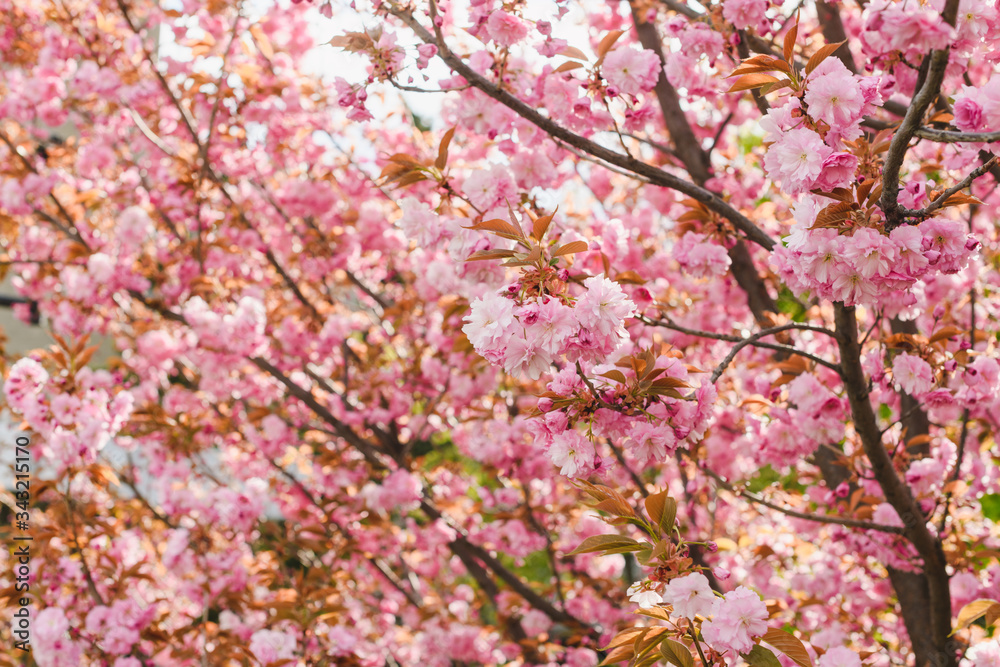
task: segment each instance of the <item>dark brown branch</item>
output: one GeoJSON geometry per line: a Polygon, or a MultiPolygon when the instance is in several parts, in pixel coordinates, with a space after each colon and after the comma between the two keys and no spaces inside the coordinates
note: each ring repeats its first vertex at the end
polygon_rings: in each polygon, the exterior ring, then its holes
{"type": "Polygon", "coordinates": [[[837,56],[852,73],[857,73],[858,70],[850,50],[846,42],[847,37],[841,17],[838,6],[821,0],[817,0],[816,5],[817,19],[827,43],[845,42],[832,55],[837,56]]]}
{"type": "Polygon", "coordinates": [[[504,90],[473,70],[444,43],[429,32],[408,10],[390,9],[391,13],[405,23],[423,42],[435,44],[438,48],[438,56],[469,83],[538,127],[552,137],[559,139],[597,158],[648,179],[650,183],[675,190],[687,195],[702,203],[709,209],[727,219],[751,240],[769,250],[775,246],[775,241],[745,216],[713,192],[647,163],[611,150],[568,130],[540,113],[536,109],[504,90]]]}
{"type": "Polygon", "coordinates": [[[673,152],[683,164],[695,183],[702,185],[711,178],[710,164],[707,155],[693,131],[681,106],[678,94],[667,78],[663,67],[666,63],[662,49],[662,41],[655,25],[642,17],[635,1],[630,0],[629,4],[637,35],[643,48],[656,54],[661,64],[657,81],[654,90],[661,109],[666,127],[675,147],[673,152]]]}
{"type": "Polygon", "coordinates": [[[941,143],[978,143],[983,142],[988,143],[1000,141],[1000,132],[967,132],[936,129],[925,126],[921,126],[916,131],[916,136],[925,139],[941,143]]]}
{"type": "MultiPolygon", "coordinates": [[[[886,228],[890,230],[904,223],[905,215],[898,202],[899,182],[900,170],[911,140],[920,126],[927,110],[940,93],[949,59],[949,48],[934,50],[927,57],[928,67],[926,78],[914,96],[900,126],[894,135],[885,159],[883,170],[883,190],[880,200],[880,205],[886,218],[886,228]]],[[[947,0],[942,17],[949,25],[954,26],[959,0],[947,0]]]]}
{"type": "Polygon", "coordinates": [[[888,453],[883,444],[869,396],[868,383],[862,367],[855,308],[835,303],[835,318],[845,388],[850,404],[855,429],[871,466],[873,474],[889,504],[894,508],[904,524],[904,533],[923,560],[923,570],[927,580],[929,627],[935,649],[935,658],[918,656],[918,665],[924,667],[933,660],[942,667],[956,667],[955,656],[948,651],[948,639],[951,629],[951,603],[947,565],[940,540],[931,533],[927,526],[926,519],[908,487],[899,476],[888,453]]]}
{"type": "Polygon", "coordinates": [[[943,207],[951,196],[970,186],[973,181],[992,169],[1000,158],[995,156],[975,169],[964,179],[955,185],[945,191],[932,202],[921,210],[916,212],[915,215],[922,218],[928,217],[937,210],[943,207]]]}
{"type": "Polygon", "coordinates": [[[842,367],[822,358],[789,345],[759,342],[760,338],[794,327],[787,325],[763,330],[737,342],[726,357],[716,367],[711,375],[710,382],[715,383],[742,348],[750,345],[783,351],[791,355],[797,355],[811,360],[834,371],[839,375],[843,376],[842,367]]]}
{"type": "Polygon", "coordinates": [[[752,492],[737,489],[722,477],[713,471],[703,466],[698,468],[711,477],[723,488],[740,498],[744,498],[752,503],[766,507],[791,517],[813,522],[881,532],[899,535],[903,534],[904,528],[873,523],[866,521],[848,518],[805,513],[773,503],[752,492]]]}

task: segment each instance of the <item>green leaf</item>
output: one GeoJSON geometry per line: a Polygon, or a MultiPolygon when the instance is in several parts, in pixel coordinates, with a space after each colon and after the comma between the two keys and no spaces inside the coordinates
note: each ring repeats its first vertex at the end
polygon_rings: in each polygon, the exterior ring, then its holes
{"type": "Polygon", "coordinates": [[[668,638],[663,640],[660,645],[660,653],[667,662],[678,667],[694,667],[694,661],[691,653],[687,646],[677,641],[668,638]]]}
{"type": "Polygon", "coordinates": [[[885,404],[880,404],[878,412],[881,419],[885,421],[891,421],[893,413],[892,409],[889,405],[885,404]]]}
{"type": "Polygon", "coordinates": [[[654,524],[658,525],[662,530],[668,534],[673,530],[673,526],[676,518],[677,504],[675,500],[668,495],[666,491],[649,496],[645,501],[646,510],[654,524]]]}
{"type": "Polygon", "coordinates": [[[778,311],[791,317],[794,322],[804,322],[806,318],[807,307],[799,300],[789,288],[782,286],[775,303],[778,311]]]}
{"type": "Polygon", "coordinates": [[[781,667],[781,663],[772,651],[757,644],[748,654],[741,654],[750,667],[781,667]]]}
{"type": "MultiPolygon", "coordinates": [[[[965,605],[959,613],[955,626],[955,631],[965,628],[985,616],[990,616],[992,621],[995,622],[998,615],[1000,615],[1000,602],[988,599],[980,599],[965,605]]],[[[990,624],[988,620],[987,625],[990,624]]]]}
{"type": "Polygon", "coordinates": [[[983,516],[995,522],[1000,522],[1000,493],[984,494],[980,499],[983,516]]]}
{"type": "Polygon", "coordinates": [[[793,661],[800,667],[812,667],[812,661],[802,642],[796,637],[790,633],[782,630],[771,628],[761,639],[780,651],[793,661]]]}
{"type": "Polygon", "coordinates": [[[599,374],[599,377],[603,377],[614,380],[619,383],[623,384],[627,383],[627,379],[625,375],[620,371],[616,370],[612,370],[607,372],[599,374]]]}
{"type": "Polygon", "coordinates": [[[758,493],[762,491],[780,480],[780,475],[769,463],[758,470],[758,474],[749,480],[747,486],[748,490],[754,493],[758,493]]]}
{"type": "MultiPolygon", "coordinates": [[[[638,547],[635,550],[643,548],[641,544],[633,539],[625,536],[614,534],[607,534],[588,537],[574,550],[566,555],[574,555],[586,553],[602,552],[614,549],[621,549],[627,547],[638,547]]],[[[630,551],[634,549],[626,549],[630,551]]]]}

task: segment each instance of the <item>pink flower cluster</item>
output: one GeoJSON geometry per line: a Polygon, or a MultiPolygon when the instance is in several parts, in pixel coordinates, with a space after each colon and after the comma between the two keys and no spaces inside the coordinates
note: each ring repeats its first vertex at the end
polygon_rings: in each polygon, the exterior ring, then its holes
{"type": "MultiPolygon", "coordinates": [[[[706,383],[696,389],[690,400],[663,397],[645,407],[642,414],[632,415],[613,409],[618,399],[613,390],[600,391],[602,398],[610,407],[601,407],[590,417],[586,437],[574,427],[574,417],[563,410],[552,410],[552,400],[542,397],[538,406],[544,413],[540,419],[532,421],[529,427],[537,439],[546,449],[550,459],[563,475],[582,478],[614,466],[614,459],[601,457],[596,442],[605,439],[621,444],[640,465],[659,465],[685,440],[697,441],[703,436],[709,423],[711,411],[717,397],[714,385],[706,383]]],[[[589,392],[577,375],[575,368],[569,367],[556,374],[548,386],[549,390],[564,397],[580,392],[589,392]]],[[[687,380],[686,370],[678,364],[671,367],[665,376],[687,380]]],[[[592,372],[599,373],[603,367],[598,366],[592,372]]]]}
{"type": "Polygon", "coordinates": [[[260,663],[265,665],[282,661],[294,660],[297,642],[294,636],[286,632],[267,629],[262,629],[253,633],[250,640],[249,650],[260,663]]]}
{"type": "MultiPolygon", "coordinates": [[[[846,235],[830,228],[807,229],[808,222],[796,225],[786,240],[786,245],[775,249],[773,260],[786,284],[797,294],[810,293],[821,298],[844,302],[849,305],[884,305],[899,308],[913,303],[912,295],[905,294],[916,282],[935,273],[956,273],[967,265],[978,245],[960,221],[932,217],[916,226],[900,226],[887,235],[875,228],[861,227],[846,235]]],[[[819,209],[829,201],[807,198],[796,209],[796,220],[801,223],[814,219],[819,209]]]]}
{"type": "Polygon", "coordinates": [[[96,460],[97,454],[121,429],[132,413],[133,395],[124,391],[116,394],[113,389],[117,383],[111,374],[102,370],[95,371],[87,367],[79,369],[74,377],[75,391],[71,393],[64,391],[65,379],[61,377],[52,378],[39,362],[31,358],[23,358],[13,365],[4,386],[7,402],[11,409],[22,415],[30,428],[41,436],[44,456],[55,463],[60,471],[68,467],[90,464],[96,460]]]}
{"type": "Polygon", "coordinates": [[[802,103],[795,97],[782,107],[772,107],[761,123],[767,134],[764,140],[771,143],[764,159],[764,168],[770,178],[780,183],[784,192],[794,195],[817,189],[827,191],[851,185],[858,163],[857,157],[843,149],[843,141],[860,137],[860,120],[881,102],[878,78],[853,75],[838,58],[827,58],[810,73],[802,103]],[[814,122],[816,129],[805,126],[802,121],[805,114],[814,122]]]}
{"type": "Polygon", "coordinates": [[[702,634],[705,642],[719,653],[730,652],[734,655],[751,651],[755,640],[767,632],[768,609],[758,594],[743,586],[727,593],[722,597],[716,597],[709,585],[708,579],[702,573],[692,573],[672,580],[666,585],[662,597],[663,602],[672,606],[672,616],[693,619],[697,616],[710,618],[702,624],[702,634]]]}
{"type": "Polygon", "coordinates": [[[74,667],[81,664],[82,643],[71,639],[69,634],[70,624],[62,608],[56,607],[49,607],[40,611],[34,622],[33,651],[34,657],[42,667],[74,667]]]}
{"type": "Polygon", "coordinates": [[[786,408],[775,407],[769,412],[767,424],[760,427],[760,431],[745,436],[760,463],[768,463],[780,468],[797,465],[816,449],[821,443],[842,440],[844,427],[841,420],[846,408],[845,402],[820,382],[814,374],[804,373],[788,384],[788,402],[795,406],[786,408]]]}
{"type": "Polygon", "coordinates": [[[954,30],[942,19],[940,10],[931,4],[921,5],[903,1],[885,0],[873,0],[866,5],[862,18],[863,24],[861,39],[868,53],[886,55],[894,51],[899,51],[905,54],[923,54],[932,49],[942,49],[948,47],[954,37],[954,30]]]}
{"type": "Polygon", "coordinates": [[[702,625],[702,633],[707,643],[718,652],[744,653],[752,649],[755,639],[764,635],[767,631],[767,621],[769,614],[766,606],[758,594],[743,586],[727,593],[721,600],[717,600],[712,611],[713,618],[702,625]]]}
{"type": "Polygon", "coordinates": [[[920,396],[931,390],[934,385],[934,375],[930,364],[918,356],[909,354],[904,352],[895,357],[892,364],[893,376],[897,390],[901,390],[912,396],[920,396]]]}
{"type": "Polygon", "coordinates": [[[361,84],[352,84],[340,77],[334,79],[335,89],[339,106],[348,109],[348,119],[358,122],[374,119],[372,115],[365,106],[368,95],[365,86],[361,84]]]}
{"type": "Polygon", "coordinates": [[[658,56],[651,50],[639,50],[626,47],[617,49],[607,54],[600,71],[609,84],[608,91],[609,96],[624,95],[635,96],[642,92],[649,91],[655,86],[662,67],[658,56]]]}
{"type": "Polygon", "coordinates": [[[731,260],[725,248],[715,243],[707,242],[704,234],[690,232],[683,235],[674,248],[674,254],[683,269],[690,275],[700,278],[707,278],[725,275],[731,264],[731,260]]]}
{"type": "Polygon", "coordinates": [[[750,28],[755,28],[763,32],[760,28],[767,26],[766,11],[769,6],[768,0],[726,0],[723,4],[723,17],[739,30],[750,28]]]}
{"type": "Polygon", "coordinates": [[[1000,77],[993,77],[983,86],[978,88],[966,85],[961,87],[960,91],[955,95],[954,114],[954,123],[961,130],[971,132],[988,132],[1000,129],[1000,77]]]}
{"type": "Polygon", "coordinates": [[[148,625],[156,615],[157,611],[156,607],[147,607],[143,610],[134,600],[126,599],[114,601],[110,606],[97,606],[91,609],[86,617],[85,626],[88,633],[92,636],[99,639],[104,650],[113,655],[124,655],[130,652],[133,646],[140,641],[140,631],[148,625]]]}
{"type": "Polygon", "coordinates": [[[217,351],[242,356],[254,356],[266,347],[265,327],[267,314],[264,304],[257,298],[246,296],[239,299],[231,313],[220,314],[214,311],[199,295],[188,300],[184,306],[184,316],[199,339],[199,344],[217,351]]]}
{"type": "Polygon", "coordinates": [[[561,354],[573,360],[602,361],[621,346],[628,337],[623,323],[634,311],[634,305],[616,283],[602,276],[595,276],[584,281],[585,292],[571,307],[552,297],[528,300],[518,306],[514,299],[492,293],[474,302],[463,330],[479,354],[515,377],[525,374],[532,379],[538,379],[561,354]]]}

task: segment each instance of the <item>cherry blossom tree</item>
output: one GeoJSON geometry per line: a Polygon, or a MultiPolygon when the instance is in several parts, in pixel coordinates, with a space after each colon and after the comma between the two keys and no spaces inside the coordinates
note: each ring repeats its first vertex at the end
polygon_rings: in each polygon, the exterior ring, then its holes
{"type": "Polygon", "coordinates": [[[23,297],[19,317],[38,317],[55,344],[4,362],[4,402],[31,441],[37,472],[29,494],[4,493],[5,518],[25,517],[32,547],[28,592],[18,587],[14,551],[2,550],[6,618],[30,595],[30,652],[5,623],[3,664],[72,665],[637,665],[791,667],[994,667],[1000,663],[1000,457],[995,436],[1000,422],[1000,165],[992,152],[1000,137],[1000,13],[984,0],[771,3],[766,0],[471,0],[260,0],[0,0],[0,234],[3,268],[23,297]],[[106,365],[92,362],[97,337],[109,338],[118,352],[106,365]]]}

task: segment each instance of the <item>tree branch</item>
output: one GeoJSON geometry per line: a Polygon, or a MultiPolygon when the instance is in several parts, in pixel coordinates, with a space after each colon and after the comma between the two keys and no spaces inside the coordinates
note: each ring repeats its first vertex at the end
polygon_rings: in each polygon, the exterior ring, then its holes
{"type": "Polygon", "coordinates": [[[745,216],[713,192],[639,160],[608,149],[568,130],[540,113],[534,108],[504,90],[473,70],[444,43],[433,35],[417,21],[410,10],[390,8],[389,12],[410,27],[422,42],[434,44],[438,47],[438,56],[469,83],[538,127],[546,133],[609,163],[646,178],[652,184],[678,191],[691,197],[704,204],[707,208],[727,219],[751,240],[769,250],[775,246],[775,241],[745,216]]]}
{"type": "MultiPolygon", "coordinates": [[[[932,50],[928,58],[928,67],[926,79],[914,96],[900,126],[893,137],[883,167],[883,190],[880,200],[880,205],[886,218],[886,229],[890,230],[904,223],[905,213],[900,210],[898,199],[900,170],[911,140],[922,123],[924,115],[931,104],[940,93],[949,59],[949,47],[941,50],[932,50]]],[[[959,0],[947,0],[941,17],[954,28],[959,0]]]]}
{"type": "Polygon", "coordinates": [[[930,610],[929,626],[943,667],[956,667],[955,658],[946,649],[951,628],[951,602],[946,561],[940,540],[931,533],[927,526],[926,519],[908,487],[899,476],[889,455],[883,444],[869,396],[868,383],[862,367],[855,309],[839,302],[834,304],[836,327],[845,389],[848,396],[855,429],[871,465],[872,471],[888,503],[894,508],[904,524],[904,533],[922,558],[927,579],[930,610]]]}

